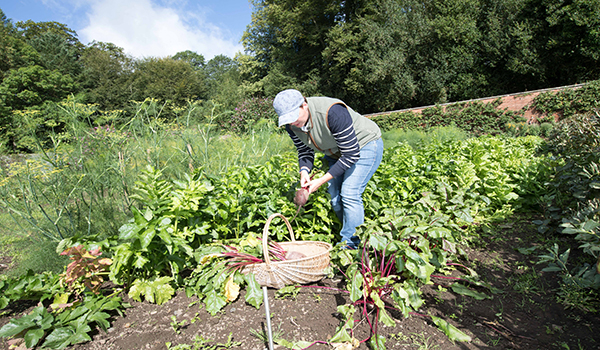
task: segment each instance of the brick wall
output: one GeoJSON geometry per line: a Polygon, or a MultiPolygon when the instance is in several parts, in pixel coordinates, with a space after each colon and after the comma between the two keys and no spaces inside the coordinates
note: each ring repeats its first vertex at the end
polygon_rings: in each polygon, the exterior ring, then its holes
{"type": "MultiPolygon", "coordinates": [[[[499,98],[503,101],[497,108],[500,109],[505,109],[513,111],[519,111],[529,106],[535,97],[541,93],[550,91],[554,92],[566,89],[578,89],[586,84],[576,84],[578,85],[573,85],[551,88],[519,93],[495,96],[457,102],[448,103],[439,105],[444,108],[447,106],[458,103],[478,102],[485,103],[490,103],[499,98]]],[[[403,112],[410,111],[415,113],[419,113],[424,109],[435,106],[425,106],[413,108],[393,111],[391,111],[364,115],[370,117],[390,114],[394,112],[403,112]]],[[[528,121],[536,118],[540,113],[534,110],[528,108],[525,112],[524,116],[528,121]]]]}

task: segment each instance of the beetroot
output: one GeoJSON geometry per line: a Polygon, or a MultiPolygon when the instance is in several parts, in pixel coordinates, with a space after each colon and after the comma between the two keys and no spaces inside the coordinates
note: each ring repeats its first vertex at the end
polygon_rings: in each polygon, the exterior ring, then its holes
{"type": "Polygon", "coordinates": [[[301,208],[305,205],[308,200],[309,196],[309,192],[308,187],[304,187],[297,190],[295,195],[293,201],[298,207],[296,213],[292,219],[292,221],[295,220],[295,219],[299,212],[301,208]]]}
{"type": "Polygon", "coordinates": [[[309,196],[309,190],[306,188],[301,188],[297,190],[293,202],[299,207],[301,207],[305,205],[308,200],[309,196]]]}
{"type": "Polygon", "coordinates": [[[288,260],[294,260],[301,259],[306,257],[306,255],[300,252],[294,251],[288,251],[286,254],[285,259],[288,260]]]}

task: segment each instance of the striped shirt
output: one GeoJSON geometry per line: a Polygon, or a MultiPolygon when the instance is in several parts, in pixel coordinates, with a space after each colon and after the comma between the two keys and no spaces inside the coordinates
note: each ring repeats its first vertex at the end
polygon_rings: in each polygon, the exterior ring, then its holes
{"type": "MultiPolygon", "coordinates": [[[[329,110],[327,115],[329,128],[336,142],[341,154],[340,158],[330,167],[329,172],[334,178],[341,175],[359,160],[360,156],[360,147],[355,132],[350,114],[345,106],[340,104],[334,104],[329,110]]],[[[300,169],[306,167],[311,170],[314,162],[314,151],[302,142],[293,132],[288,123],[286,130],[290,136],[298,152],[298,160],[300,169]]]]}

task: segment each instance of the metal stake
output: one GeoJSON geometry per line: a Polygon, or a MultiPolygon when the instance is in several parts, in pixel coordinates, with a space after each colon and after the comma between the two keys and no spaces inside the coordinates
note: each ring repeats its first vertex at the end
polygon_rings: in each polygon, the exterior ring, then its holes
{"type": "Polygon", "coordinates": [[[273,350],[274,349],[271,324],[270,315],[270,313],[268,299],[267,288],[268,287],[264,286],[262,287],[263,291],[263,296],[265,307],[266,319],[267,329],[269,344],[269,350],[273,350]]]}

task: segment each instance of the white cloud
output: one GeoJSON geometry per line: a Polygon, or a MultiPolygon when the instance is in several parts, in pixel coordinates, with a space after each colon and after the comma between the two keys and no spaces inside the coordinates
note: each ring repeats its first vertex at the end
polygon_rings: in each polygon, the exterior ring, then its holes
{"type": "Polygon", "coordinates": [[[171,56],[181,51],[190,50],[203,55],[207,60],[217,55],[222,54],[232,57],[244,48],[234,39],[226,38],[221,29],[206,21],[202,13],[195,13],[180,6],[182,2],[170,2],[174,7],[165,7],[154,3],[150,0],[90,0],[88,16],[89,24],[78,32],[83,43],[87,43],[93,40],[112,43],[124,49],[126,53],[138,58],[151,56],[158,57],[171,56]]]}

